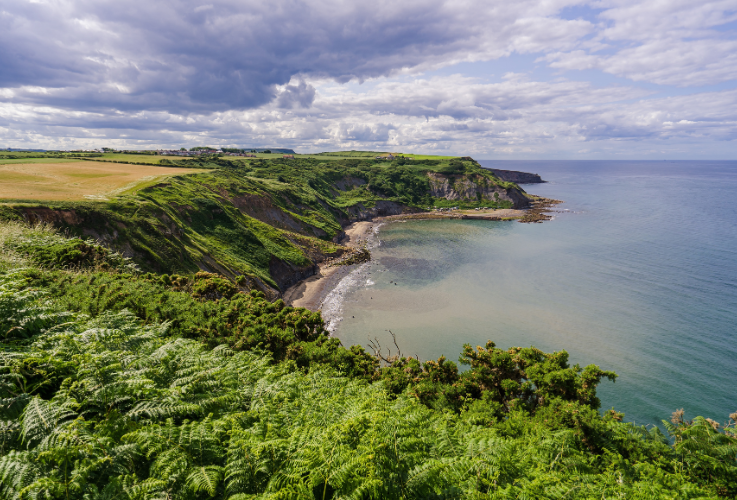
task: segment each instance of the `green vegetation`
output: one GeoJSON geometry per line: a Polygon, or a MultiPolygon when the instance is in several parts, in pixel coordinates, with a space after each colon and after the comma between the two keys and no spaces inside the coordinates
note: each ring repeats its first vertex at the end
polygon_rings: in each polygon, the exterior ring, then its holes
{"type": "Polygon", "coordinates": [[[7,151],[0,150],[0,165],[4,164],[27,163],[56,163],[60,162],[71,161],[88,158],[98,158],[104,155],[97,153],[73,153],[51,152],[29,152],[7,151]]]}
{"type": "Polygon", "coordinates": [[[50,151],[46,152],[22,151],[10,151],[0,150],[0,158],[15,158],[19,159],[26,158],[69,158],[92,157],[97,157],[101,156],[101,153],[69,152],[50,151]]]}
{"type": "MultiPolygon", "coordinates": [[[[244,275],[247,288],[263,291],[271,300],[301,277],[310,275],[314,265],[346,250],[332,241],[347,223],[366,217],[420,210],[433,206],[508,207],[511,201],[499,198],[508,191],[522,193],[516,185],[502,182],[470,159],[378,161],[372,158],[333,159],[329,160],[298,158],[293,160],[210,156],[181,159],[128,155],[134,158],[154,161],[168,167],[200,168],[208,172],[149,180],[120,189],[112,200],[76,202],[63,201],[6,205],[0,212],[0,220],[17,219],[54,224],[73,236],[91,236],[129,257],[145,271],[166,274],[193,275],[199,271],[219,273],[232,279],[244,275]],[[475,191],[467,199],[453,200],[433,196],[429,173],[447,171],[450,181],[474,181],[488,196],[475,191]]],[[[120,161],[121,155],[106,153],[102,161],[120,161]]]]}
{"type": "Polygon", "coordinates": [[[179,166],[187,166],[181,161],[187,159],[186,157],[174,156],[145,155],[141,154],[119,153],[104,153],[98,161],[108,161],[120,163],[146,164],[165,165],[165,162],[174,160],[180,162],[179,166]]]}
{"type": "Polygon", "coordinates": [[[315,498],[415,499],[436,498],[677,499],[732,498],[737,494],[737,440],[733,414],[724,426],[700,417],[688,422],[680,411],[664,424],[668,434],[622,422],[623,415],[612,410],[600,413],[596,385],[616,375],[595,366],[570,366],[566,352],[545,353],[534,348],[465,347],[460,362],[469,366],[464,372],[444,357],[434,361],[371,355],[356,345],[348,349],[326,335],[320,314],[267,301],[262,293],[243,289],[242,281],[213,274],[163,275],[141,272],[128,260],[90,241],[66,236],[49,227],[9,223],[0,224],[0,394],[0,496],[5,499],[180,499],[315,498]]]}
{"type": "MultiPolygon", "coordinates": [[[[378,156],[387,156],[390,152],[366,151],[358,151],[352,150],[351,151],[325,152],[299,156],[312,157],[328,159],[345,159],[360,158],[373,159],[378,156]]],[[[410,157],[416,160],[424,160],[428,159],[433,160],[449,160],[456,157],[450,156],[426,155],[418,155],[410,153],[392,153],[392,154],[406,157],[410,157]]]]}
{"type": "Polygon", "coordinates": [[[341,159],[350,158],[365,158],[372,159],[380,155],[387,155],[387,152],[361,151],[352,150],[350,151],[326,152],[318,153],[309,156],[324,158],[337,158],[341,159]]]}

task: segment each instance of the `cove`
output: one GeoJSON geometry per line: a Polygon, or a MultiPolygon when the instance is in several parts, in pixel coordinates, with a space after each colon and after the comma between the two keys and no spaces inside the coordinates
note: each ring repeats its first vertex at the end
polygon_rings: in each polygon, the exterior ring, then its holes
{"type": "Polygon", "coordinates": [[[620,374],[616,383],[603,382],[599,390],[603,410],[613,406],[637,424],[656,424],[682,406],[690,416],[703,415],[721,421],[737,408],[733,382],[737,376],[737,345],[734,338],[737,313],[737,212],[732,201],[737,188],[737,162],[481,162],[483,166],[539,173],[549,184],[523,186],[531,193],[564,200],[553,220],[542,224],[459,220],[394,222],[381,227],[371,263],[358,268],[341,291],[340,321],[334,331],[346,346],[376,339],[395,350],[388,331],[393,331],[403,354],[431,360],[443,355],[455,362],[464,344],[483,345],[488,338],[502,348],[533,345],[547,351],[568,350],[572,363],[595,364],[620,374]]]}

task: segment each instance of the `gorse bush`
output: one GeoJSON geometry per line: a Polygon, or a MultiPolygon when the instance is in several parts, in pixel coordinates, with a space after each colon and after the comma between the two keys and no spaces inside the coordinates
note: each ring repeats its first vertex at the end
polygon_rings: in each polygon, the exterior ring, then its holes
{"type": "Polygon", "coordinates": [[[549,402],[557,399],[578,403],[597,410],[601,405],[595,390],[602,378],[615,379],[616,373],[602,370],[597,365],[590,365],[583,369],[577,365],[571,367],[568,363],[568,355],[565,351],[549,354],[535,348],[513,348],[506,350],[498,349],[490,340],[485,348],[480,346],[474,349],[466,343],[460,362],[472,368],[460,374],[456,365],[442,357],[438,360],[421,363],[414,358],[400,358],[381,370],[381,378],[392,392],[399,393],[409,388],[419,400],[429,406],[459,410],[472,403],[477,413],[482,408],[486,419],[490,421],[500,420],[514,410],[521,410],[533,414],[549,402]]]}

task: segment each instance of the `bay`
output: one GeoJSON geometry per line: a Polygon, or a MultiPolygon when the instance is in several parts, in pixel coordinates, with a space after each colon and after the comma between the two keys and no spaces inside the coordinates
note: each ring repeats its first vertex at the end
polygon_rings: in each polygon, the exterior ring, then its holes
{"type": "Polygon", "coordinates": [[[565,161],[481,161],[482,166],[538,173],[549,183],[523,186],[530,193],[564,200],[553,220],[542,224],[480,221],[411,221],[385,224],[379,231],[372,262],[359,268],[341,284],[334,331],[345,345],[368,345],[369,338],[395,350],[388,331],[393,331],[403,354],[431,360],[444,355],[455,362],[464,344],[484,345],[488,338],[501,347],[533,345],[547,351],[568,350],[572,363],[595,364],[620,374],[616,383],[603,382],[599,390],[603,410],[612,407],[626,413],[626,420],[642,424],[657,424],[677,408],[685,408],[688,417],[702,414],[723,422],[737,407],[737,334],[737,206],[737,162],[565,161]]]}

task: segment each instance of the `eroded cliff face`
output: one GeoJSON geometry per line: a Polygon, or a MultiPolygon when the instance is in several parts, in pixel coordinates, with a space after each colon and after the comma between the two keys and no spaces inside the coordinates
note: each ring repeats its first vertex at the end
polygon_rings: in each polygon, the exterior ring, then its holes
{"type": "Polygon", "coordinates": [[[413,213],[418,211],[402,204],[391,201],[380,200],[375,202],[374,206],[368,207],[361,203],[352,206],[345,209],[349,216],[349,220],[343,221],[343,225],[358,221],[370,220],[376,217],[380,217],[394,215],[399,215],[405,213],[413,213]]]}
{"type": "Polygon", "coordinates": [[[295,284],[314,275],[319,269],[316,263],[305,266],[297,266],[272,256],[269,267],[269,271],[272,279],[276,282],[281,292],[279,295],[295,284]]]}
{"type": "Polygon", "coordinates": [[[310,225],[297,219],[290,213],[275,205],[269,197],[252,194],[231,197],[230,201],[244,214],[278,228],[306,235],[318,237],[325,237],[327,233],[319,228],[310,225]]]}
{"type": "MultiPolygon", "coordinates": [[[[148,204],[136,213],[110,211],[103,208],[86,207],[81,210],[45,207],[18,207],[17,214],[29,223],[45,223],[58,227],[71,234],[91,238],[133,260],[145,270],[169,274],[203,271],[220,274],[230,278],[241,276],[244,288],[262,291],[271,301],[279,298],[282,292],[295,283],[316,273],[318,263],[341,255],[346,249],[339,247],[329,250],[310,240],[312,226],[302,223],[272,204],[269,198],[249,197],[241,197],[233,200],[234,208],[238,208],[242,216],[231,210],[229,214],[218,205],[203,207],[196,204],[159,206],[148,204]],[[254,223],[249,212],[276,228],[281,226],[294,232],[280,233],[279,237],[287,239],[305,257],[302,264],[280,258],[263,245],[264,234],[255,234],[249,229],[254,223]],[[225,246],[234,255],[247,253],[260,254],[262,260],[266,259],[271,283],[255,274],[241,262],[236,262],[221,250],[225,246]],[[219,227],[240,229],[234,236],[218,237],[219,227]]],[[[259,263],[254,254],[253,262],[259,263]]]]}
{"type": "Polygon", "coordinates": [[[449,200],[471,200],[486,199],[492,201],[510,201],[515,209],[527,208],[530,202],[524,191],[517,186],[508,188],[495,185],[482,176],[450,175],[445,175],[433,172],[427,172],[432,196],[449,200]]]}
{"type": "Polygon", "coordinates": [[[507,170],[497,169],[488,169],[496,176],[502,180],[508,182],[513,182],[519,184],[524,184],[543,183],[547,182],[541,178],[539,174],[535,174],[524,172],[507,170]]]}

